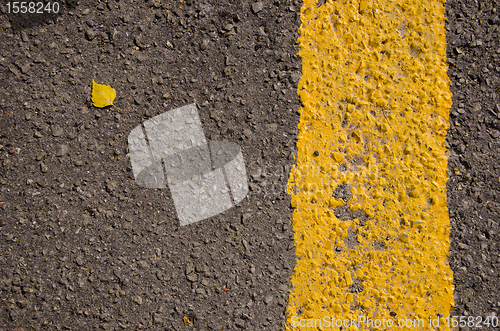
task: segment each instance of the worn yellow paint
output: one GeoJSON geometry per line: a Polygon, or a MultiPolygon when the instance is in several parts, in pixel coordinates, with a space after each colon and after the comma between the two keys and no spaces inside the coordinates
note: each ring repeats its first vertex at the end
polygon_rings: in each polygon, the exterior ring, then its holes
{"type": "MultiPolygon", "coordinates": [[[[314,0],[305,0],[301,10],[300,53],[303,63],[303,73],[298,90],[302,102],[297,164],[290,177],[288,188],[292,198],[297,263],[292,276],[286,329],[300,329],[296,324],[302,319],[312,322],[305,329],[335,330],[339,328],[319,327],[318,320],[326,316],[335,319],[357,318],[361,316],[382,319],[423,319],[424,327],[397,328],[411,330],[448,329],[441,318],[440,328],[430,327],[428,318],[447,317],[453,305],[452,273],[447,261],[450,227],[446,201],[447,162],[445,140],[451,103],[445,58],[444,1],[440,0],[329,0],[319,7],[314,0]]],[[[342,330],[358,330],[356,326],[342,330]]],[[[359,330],[368,330],[364,323],[359,330]]]]}

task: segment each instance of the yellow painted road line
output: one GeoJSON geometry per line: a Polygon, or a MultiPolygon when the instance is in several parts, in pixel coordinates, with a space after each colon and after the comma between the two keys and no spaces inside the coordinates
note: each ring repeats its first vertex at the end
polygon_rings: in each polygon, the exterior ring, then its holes
{"type": "Polygon", "coordinates": [[[358,321],[360,327],[343,325],[343,330],[390,330],[396,327],[370,327],[359,321],[365,318],[395,323],[405,322],[406,326],[397,330],[448,330],[445,319],[453,305],[452,273],[447,261],[450,227],[446,201],[447,162],[445,142],[451,98],[448,85],[444,20],[444,0],[369,0],[336,1],[330,0],[318,7],[314,0],[305,0],[301,10],[300,51],[303,62],[303,73],[298,90],[302,102],[297,165],[289,179],[289,191],[292,197],[297,263],[292,276],[286,329],[338,330],[339,320],[358,321]],[[439,328],[430,324],[437,325],[437,316],[442,316],[439,328]],[[424,324],[410,326],[408,321],[424,324]]]}

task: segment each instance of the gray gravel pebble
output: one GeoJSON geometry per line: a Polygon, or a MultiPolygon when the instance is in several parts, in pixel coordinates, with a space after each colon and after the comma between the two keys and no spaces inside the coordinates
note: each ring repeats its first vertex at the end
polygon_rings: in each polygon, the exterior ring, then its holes
{"type": "Polygon", "coordinates": [[[40,169],[42,173],[46,173],[48,170],[48,169],[47,165],[43,162],[41,162],[40,165],[40,169]]]}
{"type": "Polygon", "coordinates": [[[40,161],[46,158],[47,157],[47,153],[46,152],[42,150],[43,151],[38,152],[35,158],[38,161],[40,161]]]}
{"type": "Polygon", "coordinates": [[[69,151],[69,146],[65,144],[59,144],[61,145],[57,145],[56,150],[56,156],[60,157],[63,156],[68,155],[69,151]]]}
{"type": "Polygon", "coordinates": [[[92,29],[87,29],[85,32],[85,34],[87,38],[87,39],[91,41],[92,40],[97,36],[97,32],[96,32],[92,29]]]}
{"type": "Polygon", "coordinates": [[[265,300],[263,300],[266,305],[270,304],[273,300],[274,299],[273,295],[266,295],[264,299],[265,300]]]}
{"type": "Polygon", "coordinates": [[[259,1],[260,2],[256,2],[251,5],[252,11],[256,14],[260,12],[261,10],[262,12],[263,7],[263,3],[259,1]]]}
{"type": "Polygon", "coordinates": [[[51,130],[52,130],[52,134],[54,137],[58,137],[62,135],[63,135],[64,132],[62,128],[61,127],[56,125],[57,126],[53,126],[51,130]]]}
{"type": "Polygon", "coordinates": [[[133,297],[133,300],[136,304],[141,305],[142,305],[143,301],[143,300],[142,296],[138,295],[137,295],[133,297]]]}

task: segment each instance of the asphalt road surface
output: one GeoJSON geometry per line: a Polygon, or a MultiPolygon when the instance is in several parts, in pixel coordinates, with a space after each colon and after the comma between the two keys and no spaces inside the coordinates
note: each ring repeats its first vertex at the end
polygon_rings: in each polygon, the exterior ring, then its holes
{"type": "MultiPolygon", "coordinates": [[[[291,168],[296,162],[300,100],[296,91],[302,72],[301,58],[297,54],[302,2],[296,1],[123,1],[102,1],[59,2],[59,13],[16,13],[3,1],[0,18],[0,213],[0,329],[5,330],[283,330],[286,319],[291,278],[296,261],[291,201],[286,189],[291,168]],[[160,114],[195,102],[206,139],[234,142],[241,147],[250,191],[245,199],[224,213],[181,227],[170,189],[140,187],[135,181],[128,148],[128,134],[140,124],[160,114]],[[116,91],[115,107],[96,108],[91,104],[91,81],[112,86],[116,91]]],[[[461,1],[446,2],[446,44],[452,102],[447,141],[449,147],[447,197],[451,227],[449,261],[453,276],[456,316],[497,316],[500,306],[499,188],[500,122],[500,4],[495,1],[461,1]]]]}

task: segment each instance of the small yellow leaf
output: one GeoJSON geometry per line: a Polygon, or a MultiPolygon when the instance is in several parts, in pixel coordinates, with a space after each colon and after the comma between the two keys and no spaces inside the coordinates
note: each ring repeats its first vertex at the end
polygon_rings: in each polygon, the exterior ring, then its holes
{"type": "Polygon", "coordinates": [[[100,108],[113,105],[113,102],[116,96],[116,91],[111,86],[107,85],[99,84],[92,80],[92,101],[94,106],[100,108]]]}

